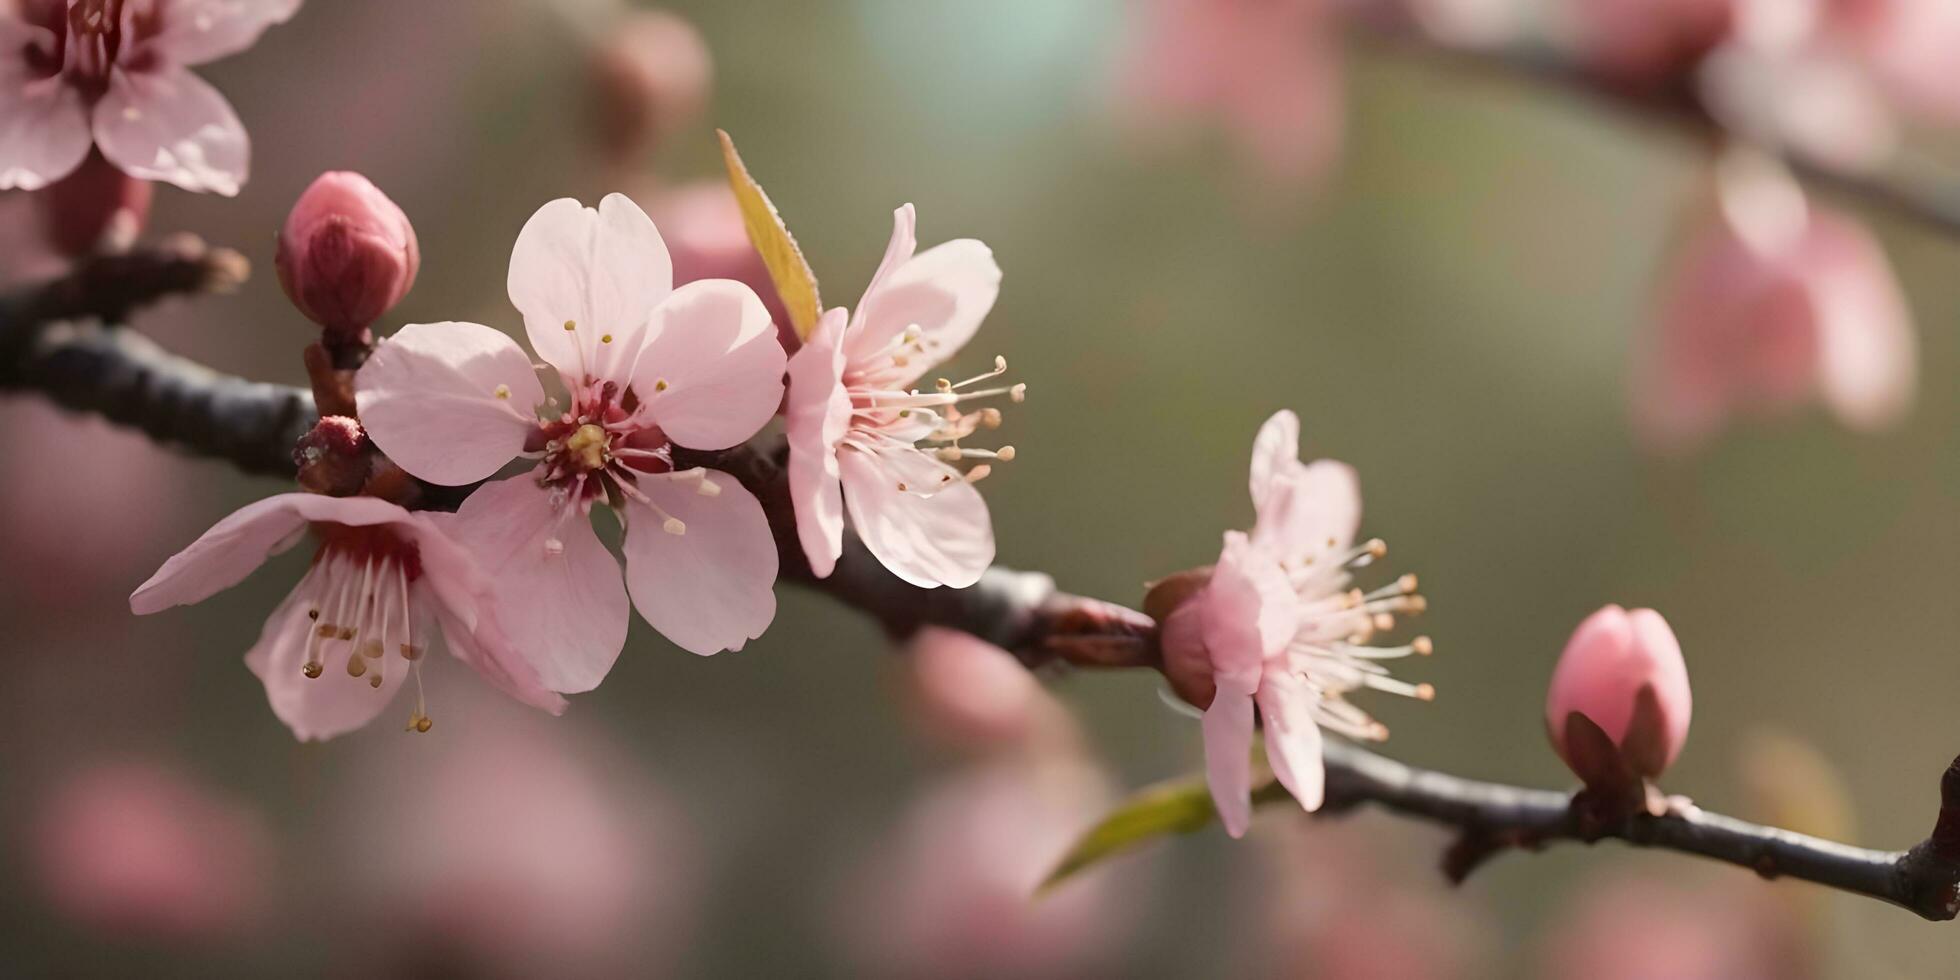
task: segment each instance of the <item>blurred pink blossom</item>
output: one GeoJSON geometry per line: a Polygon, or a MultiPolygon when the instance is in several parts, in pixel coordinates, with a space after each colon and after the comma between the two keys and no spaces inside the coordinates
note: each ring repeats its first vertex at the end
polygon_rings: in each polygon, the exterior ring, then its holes
{"type": "Polygon", "coordinates": [[[1036,888],[1071,844],[1112,802],[1108,781],[1097,770],[1063,756],[1038,760],[1023,758],[978,765],[933,784],[914,800],[891,831],[883,833],[832,904],[837,935],[860,975],[913,978],[1050,977],[1102,975],[1134,917],[1136,889],[1125,886],[1122,874],[1136,869],[1101,869],[1066,882],[1050,895],[1036,895],[1036,888]]]}
{"type": "Polygon", "coordinates": [[[596,43],[589,66],[594,134],[603,151],[621,164],[630,164],[633,158],[659,146],[669,135],[694,121],[708,101],[713,72],[713,59],[697,28],[685,18],[667,10],[643,9],[625,12],[596,43]]]}
{"type": "Polygon", "coordinates": [[[1632,388],[1634,421],[1639,434],[1655,450],[1692,450],[1710,438],[1733,416],[1785,414],[1812,400],[1820,401],[1845,424],[1866,431],[1898,422],[1914,399],[1917,344],[1907,304],[1881,247],[1864,228],[1848,217],[1812,205],[1786,173],[1731,161],[1722,164],[1712,206],[1698,220],[1669,271],[1658,328],[1637,358],[1632,388]]]}
{"type": "Polygon", "coordinates": [[[902,662],[910,710],[923,729],[950,744],[978,749],[1057,748],[1072,744],[1075,729],[1065,710],[1014,655],[964,631],[925,626],[909,642],[902,662]]]}
{"type": "Polygon", "coordinates": [[[169,182],[187,190],[236,195],[247,176],[249,148],[246,130],[222,95],[187,69],[245,50],[269,27],[292,18],[302,0],[9,0],[0,6],[0,133],[0,188],[37,189],[72,172],[95,145],[109,161],[133,177],[169,182]]]}
{"type": "Polygon", "coordinates": [[[1664,84],[1688,72],[1715,47],[1730,36],[1739,6],[1749,0],[1562,0],[1580,52],[1594,67],[1621,83],[1644,86],[1664,84]]]}
{"type": "Polygon", "coordinates": [[[212,938],[248,924],[260,912],[273,855],[271,838],[259,814],[202,786],[177,768],[148,762],[117,762],[92,765],[69,774],[37,803],[32,836],[32,864],[50,903],[60,915],[102,933],[176,939],[212,938]]]}
{"type": "Polygon", "coordinates": [[[1207,777],[1222,823],[1231,837],[1243,836],[1250,823],[1251,753],[1257,709],[1274,775],[1306,810],[1318,810],[1323,797],[1322,728],[1356,739],[1381,740],[1387,729],[1344,698],[1351,691],[1374,689],[1428,700],[1434,690],[1391,678],[1381,661],[1431,650],[1427,637],[1397,648],[1366,645],[1397,613],[1421,610],[1412,575],[1370,594],[1352,590],[1352,570],[1385,554],[1381,541],[1353,545],[1361,514],[1358,483],[1351,467],[1332,461],[1299,461],[1299,420],[1291,411],[1280,411],[1263,424],[1255,440],[1249,483],[1257,517],[1252,533],[1227,532],[1220,557],[1202,590],[1168,617],[1163,640],[1166,673],[1178,689],[1203,697],[1211,688],[1203,722],[1207,777]]]}
{"type": "Polygon", "coordinates": [[[475,550],[495,579],[512,638],[549,689],[570,693],[591,690],[603,680],[620,654],[633,608],[672,642],[700,656],[741,648],[774,620],[778,555],[763,509],[753,494],[725,472],[705,467],[675,468],[674,446],[716,451],[742,443],[773,418],[782,401],[785,355],[759,297],[738,282],[708,279],[673,288],[669,254],[657,227],[632,200],[615,192],[592,209],[566,197],[540,207],[520,232],[510,260],[508,288],[535,352],[556,371],[572,403],[551,419],[537,416],[547,399],[530,357],[508,334],[474,323],[411,324],[380,344],[355,377],[359,414],[375,444],[406,471],[437,484],[466,485],[490,477],[521,453],[534,452],[539,465],[526,474],[490,482],[470,493],[457,515],[456,534],[475,550]],[[625,571],[602,543],[588,516],[595,505],[613,501],[623,511],[625,571]]]}
{"type": "Polygon", "coordinates": [[[1583,779],[1591,776],[1566,737],[1568,716],[1578,713],[1596,725],[1617,748],[1638,744],[1647,748],[1624,756],[1637,776],[1655,777],[1678,757],[1687,737],[1692,711],[1691,689],[1679,643],[1664,618],[1651,609],[1628,610],[1610,604],[1589,616],[1575,631],[1560,656],[1549,685],[1546,708],[1547,728],[1557,752],[1583,779]],[[1636,707],[1645,690],[1651,690],[1658,716],[1644,717],[1636,707]]]}
{"type": "Polygon", "coordinates": [[[1608,875],[1586,886],[1545,929],[1537,976],[1549,980],[1798,980],[1820,974],[1806,950],[1806,940],[1772,891],[1753,879],[1746,880],[1735,876],[1690,887],[1648,878],[1608,875]]]}
{"type": "Polygon", "coordinates": [[[260,639],[245,656],[247,665],[265,686],[273,712],[302,740],[326,739],[360,728],[377,716],[413,672],[417,703],[408,726],[429,731],[420,671],[433,631],[439,629],[450,653],[514,698],[555,713],[564,711],[564,699],[545,689],[502,631],[491,583],[467,551],[444,531],[456,518],[407,510],[378,498],[286,493],[255,502],[231,514],[170,560],[130,596],[131,611],[141,615],[199,602],[240,582],[269,558],[292,547],[310,531],[319,546],[308,573],[268,618],[260,639]]]}
{"type": "Polygon", "coordinates": [[[371,765],[350,767],[349,805],[334,816],[341,842],[332,868],[349,922],[363,923],[363,954],[467,976],[661,976],[670,972],[692,930],[695,899],[705,868],[691,824],[660,787],[570,722],[525,716],[489,699],[467,696],[445,708],[466,720],[418,744],[419,752],[377,751],[371,765]]]}
{"type": "Polygon", "coordinates": [[[915,211],[909,203],[896,210],[889,248],[853,314],[840,307],[828,310],[789,364],[790,386],[784,411],[790,448],[789,479],[800,541],[814,574],[828,577],[842,551],[846,509],[858,536],[886,568],[905,581],[924,588],[971,586],[992,562],[996,547],[988,508],[974,483],[990,472],[985,462],[964,473],[951,464],[967,459],[1012,460],[1011,446],[996,451],[960,447],[960,440],[1001,422],[998,408],[960,410],[959,405],[1003,395],[1020,402],[1025,386],[973,388],[1006,372],[1005,361],[997,356],[994,369],[955,384],[941,378],[933,391],[921,393],[914,384],[970,341],[998,297],[1001,272],[986,245],[974,239],[955,239],[916,254],[915,211]]]}
{"type": "Polygon", "coordinates": [[[1343,143],[1344,84],[1335,5],[1326,0],[1137,0],[1132,30],[1117,67],[1118,94],[1128,121],[1147,134],[1199,116],[1214,117],[1268,181],[1281,187],[1317,183],[1333,165],[1343,143]]]}

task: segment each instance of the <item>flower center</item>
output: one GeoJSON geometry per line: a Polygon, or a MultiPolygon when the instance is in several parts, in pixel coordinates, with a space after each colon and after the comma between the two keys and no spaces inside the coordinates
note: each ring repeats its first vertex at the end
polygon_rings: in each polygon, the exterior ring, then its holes
{"type": "MultiPolygon", "coordinates": [[[[998,429],[1004,415],[997,407],[972,408],[975,402],[1005,397],[1015,405],[1025,400],[1026,384],[987,385],[1007,372],[1005,357],[995,357],[993,370],[956,382],[940,377],[931,392],[898,388],[898,381],[912,358],[928,356],[920,328],[915,325],[902,332],[888,347],[871,358],[868,365],[845,379],[853,407],[852,433],[874,444],[916,446],[948,464],[979,460],[962,474],[967,483],[977,482],[991,473],[991,461],[1011,462],[1017,453],[1012,445],[991,449],[962,446],[962,442],[980,429],[998,429]]],[[[937,488],[899,487],[904,491],[929,493],[937,488]]],[[[955,476],[948,474],[941,482],[950,482],[955,476]]]]}
{"type": "Polygon", "coordinates": [[[427,646],[428,621],[410,587],[422,574],[418,547],[385,525],[353,526],[324,522],[311,525],[320,547],[297,592],[307,611],[305,658],[300,670],[307,679],[324,683],[363,683],[378,691],[394,671],[409,670],[416,676],[417,700],[408,728],[423,733],[431,728],[423,697],[419,667],[427,646]],[[338,666],[329,677],[328,665],[338,666]]]}
{"type": "MultiPolygon", "coordinates": [[[[538,423],[544,442],[540,482],[558,494],[563,505],[587,508],[600,499],[616,504],[629,499],[648,506],[661,518],[663,530],[676,535],[685,533],[685,523],[663,511],[637,487],[639,477],[672,471],[672,445],[659,427],[644,417],[638,397],[628,388],[622,397],[618,384],[598,381],[574,393],[574,409],[556,420],[538,423]]],[[[698,491],[711,497],[720,491],[698,468],[677,475],[694,475],[698,491]]]]}
{"type": "Polygon", "coordinates": [[[111,68],[115,64],[121,44],[124,0],[75,0],[69,8],[67,23],[68,30],[63,67],[72,80],[91,86],[105,85],[111,68]]]}

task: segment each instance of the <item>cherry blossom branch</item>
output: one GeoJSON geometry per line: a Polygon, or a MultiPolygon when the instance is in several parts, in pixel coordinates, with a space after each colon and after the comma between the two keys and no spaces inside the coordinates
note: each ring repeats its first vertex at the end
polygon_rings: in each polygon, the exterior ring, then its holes
{"type": "MultiPolygon", "coordinates": [[[[293,476],[292,445],[317,419],[308,389],[245,381],[173,355],[114,321],[164,295],[218,289],[243,277],[236,255],[201,249],[161,250],[93,260],[62,279],[0,296],[0,391],[39,392],[70,408],[139,429],[157,440],[264,475],[293,476]]],[[[1477,781],[1413,767],[1350,745],[1327,745],[1327,814],[1367,804],[1458,829],[1460,837],[1444,858],[1444,871],[1456,881],[1507,849],[1534,850],[1559,841],[1593,842],[1605,839],[1707,857],[1755,870],[1767,877],[1793,877],[1900,905],[1930,919],[1952,919],[1960,905],[1960,758],[1942,779],[1942,810],[1931,837],[1907,852],[1872,851],[1744,822],[1683,805],[1666,814],[1600,818],[1581,795],[1477,781]]],[[[896,638],[928,625],[964,630],[1014,652],[1030,669],[1052,664],[1106,668],[1159,666],[1156,623],[1141,612],[1059,591],[1047,575],[996,567],[965,589],[921,589],[895,577],[853,539],[830,577],[813,578],[797,543],[780,438],[719,453],[680,453],[677,463],[716,466],[736,477],[761,499],[777,537],[783,577],[873,616],[896,638]]]]}
{"type": "MultiPolygon", "coordinates": [[[[1574,60],[1571,55],[1546,45],[1521,43],[1494,47],[1461,46],[1440,41],[1404,21],[1365,21],[1356,35],[1380,48],[1473,72],[1574,93],[1602,105],[1677,128],[1710,143],[1743,140],[1709,112],[1687,74],[1670,84],[1651,87],[1624,86],[1574,60]]],[[[1960,240],[1960,175],[1924,161],[1900,160],[1886,172],[1866,172],[1827,164],[1787,148],[1768,148],[1806,184],[1911,221],[1937,234],[1960,240]]]]}

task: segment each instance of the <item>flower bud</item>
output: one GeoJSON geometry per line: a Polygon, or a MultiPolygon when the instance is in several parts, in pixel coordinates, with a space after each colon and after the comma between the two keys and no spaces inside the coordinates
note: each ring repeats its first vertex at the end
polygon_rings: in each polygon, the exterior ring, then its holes
{"type": "Polygon", "coordinates": [[[1678,756],[1687,734],[1691,712],[1690,686],[1680,647],[1671,629],[1658,613],[1649,609],[1628,610],[1610,604],[1587,618],[1570,638],[1553,673],[1547,700],[1547,724],[1552,743],[1564,762],[1592,788],[1657,777],[1678,756]]]}
{"type": "Polygon", "coordinates": [[[297,442],[293,451],[293,460],[298,469],[298,482],[307,491],[333,496],[349,496],[358,492],[369,477],[370,461],[367,454],[368,442],[364,431],[356,420],[342,416],[325,416],[297,442]]]}
{"type": "Polygon", "coordinates": [[[71,258],[102,252],[116,253],[127,251],[135,242],[148,219],[154,188],[149,181],[133,178],[107,161],[98,151],[92,151],[83,163],[67,176],[55,182],[36,195],[47,241],[60,253],[71,258]]]}
{"type": "Polygon", "coordinates": [[[405,213],[363,176],[350,172],[325,172],[299,197],[280,235],[276,254],[277,278],[298,310],[324,328],[330,339],[350,339],[356,337],[408,293],[419,267],[419,249],[414,231],[405,213]]]}
{"type": "Polygon", "coordinates": [[[685,19],[667,11],[647,10],[628,15],[593,52],[590,68],[594,135],[604,152],[614,158],[629,158],[657,144],[669,134],[693,121],[706,103],[712,80],[712,58],[697,29],[685,19]]]}

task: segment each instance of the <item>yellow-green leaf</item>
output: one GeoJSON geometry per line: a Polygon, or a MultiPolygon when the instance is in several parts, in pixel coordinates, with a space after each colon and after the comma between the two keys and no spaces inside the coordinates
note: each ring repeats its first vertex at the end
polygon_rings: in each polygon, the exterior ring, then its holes
{"type": "Polygon", "coordinates": [[[1040,886],[1037,893],[1045,893],[1081,870],[1113,856],[1133,850],[1164,836],[1191,833],[1202,829],[1214,820],[1215,810],[1205,780],[1200,776],[1166,781],[1143,789],[1126,799],[1074,844],[1040,886]]]}
{"type": "Polygon", "coordinates": [[[777,292],[788,312],[792,326],[799,338],[806,339],[814,329],[822,311],[816,278],[767,194],[748,172],[729,135],[724,131],[717,130],[731,186],[738,202],[748,237],[763,259],[777,292]]]}

